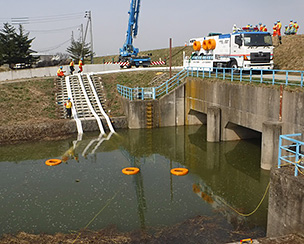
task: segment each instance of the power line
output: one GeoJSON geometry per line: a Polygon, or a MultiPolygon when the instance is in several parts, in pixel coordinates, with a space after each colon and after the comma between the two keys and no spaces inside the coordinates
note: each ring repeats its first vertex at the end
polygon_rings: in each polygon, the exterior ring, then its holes
{"type": "Polygon", "coordinates": [[[44,50],[40,50],[36,52],[42,52],[40,53],[52,51],[59,48],[60,47],[67,43],[71,41],[71,38],[69,38],[69,39],[60,44],[59,44],[56,46],[54,46],[44,50]]]}
{"type": "Polygon", "coordinates": [[[59,29],[42,30],[26,30],[33,33],[45,33],[47,34],[51,32],[60,32],[60,31],[72,29],[80,27],[80,25],[75,25],[77,26],[72,26],[59,29]]]}

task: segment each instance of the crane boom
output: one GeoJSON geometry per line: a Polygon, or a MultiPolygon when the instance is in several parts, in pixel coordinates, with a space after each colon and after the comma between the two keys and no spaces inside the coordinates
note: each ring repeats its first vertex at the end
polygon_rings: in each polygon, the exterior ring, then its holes
{"type": "Polygon", "coordinates": [[[127,31],[126,40],[123,46],[123,48],[120,48],[120,54],[119,59],[120,61],[129,62],[130,66],[135,65],[135,66],[139,66],[139,64],[143,64],[145,66],[149,66],[151,61],[150,57],[137,57],[138,53],[139,53],[139,49],[134,47],[133,44],[133,39],[137,36],[138,32],[138,21],[140,6],[140,1],[142,0],[130,0],[130,9],[128,13],[129,15],[128,27],[127,31]]]}

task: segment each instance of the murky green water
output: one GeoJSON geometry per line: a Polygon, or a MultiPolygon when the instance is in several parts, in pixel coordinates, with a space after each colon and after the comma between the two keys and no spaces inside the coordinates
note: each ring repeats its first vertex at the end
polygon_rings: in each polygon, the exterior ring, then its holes
{"type": "Polygon", "coordinates": [[[150,227],[171,226],[199,215],[208,216],[216,216],[221,215],[226,223],[236,228],[241,225],[250,229],[258,228],[265,231],[266,225],[268,198],[264,201],[256,213],[250,217],[243,217],[235,213],[229,206],[243,213],[248,213],[254,210],[260,201],[268,184],[269,173],[260,169],[260,140],[254,140],[219,143],[206,143],[206,126],[191,126],[187,127],[164,128],[149,130],[122,130],[106,138],[98,138],[98,134],[85,134],[80,142],[75,139],[52,142],[38,142],[0,147],[0,222],[1,226],[0,233],[15,233],[22,231],[40,233],[68,232],[86,227],[97,230],[114,223],[122,231],[127,231],[150,227]],[[133,176],[123,175],[121,169],[130,166],[140,167],[140,173],[133,176]],[[182,176],[173,176],[169,170],[176,167],[185,167],[189,169],[189,174],[182,176]],[[45,161],[51,158],[59,158],[67,161],[57,166],[46,166],[45,161]]]}

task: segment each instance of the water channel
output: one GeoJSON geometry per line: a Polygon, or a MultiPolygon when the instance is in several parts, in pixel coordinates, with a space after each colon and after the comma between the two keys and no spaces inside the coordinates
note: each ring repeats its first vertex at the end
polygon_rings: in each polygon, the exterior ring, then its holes
{"type": "Polygon", "coordinates": [[[197,216],[220,217],[222,224],[236,231],[241,227],[250,230],[256,230],[261,235],[265,235],[266,228],[268,199],[266,198],[256,212],[249,217],[240,216],[234,210],[244,213],[249,213],[254,210],[262,198],[269,181],[269,172],[260,169],[260,139],[215,143],[206,143],[206,126],[183,126],[146,130],[119,130],[116,134],[100,137],[95,133],[85,134],[81,140],[74,138],[58,141],[34,142],[2,146],[0,148],[0,226],[0,236],[5,233],[15,233],[22,231],[33,233],[51,233],[76,231],[89,225],[88,229],[97,230],[115,224],[120,231],[129,231],[154,227],[165,227],[172,226],[197,216]],[[122,168],[131,166],[140,167],[140,173],[132,176],[122,174],[122,168]],[[176,167],[186,167],[190,172],[184,176],[173,176],[169,170],[176,167]],[[63,159],[63,163],[56,166],[46,166],[45,161],[51,158],[63,159]]]}

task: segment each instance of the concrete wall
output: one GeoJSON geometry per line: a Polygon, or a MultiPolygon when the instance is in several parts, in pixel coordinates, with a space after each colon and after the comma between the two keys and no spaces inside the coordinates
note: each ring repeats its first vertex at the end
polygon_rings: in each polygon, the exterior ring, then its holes
{"type": "Polygon", "coordinates": [[[147,112],[146,108],[149,103],[151,103],[153,108],[152,112],[153,116],[153,127],[158,127],[175,126],[184,125],[185,112],[184,101],[185,101],[184,94],[184,85],[180,85],[179,87],[169,93],[158,100],[139,100],[131,101],[127,99],[121,98],[123,105],[125,113],[128,119],[128,128],[133,129],[143,128],[147,128],[147,112]]]}
{"type": "MultiPolygon", "coordinates": [[[[31,78],[40,77],[49,77],[56,76],[59,66],[55,66],[51,67],[46,67],[40,68],[26,69],[14,70],[0,73],[0,81],[12,80],[19,79],[31,78]]],[[[121,66],[117,65],[93,64],[85,64],[84,67],[83,72],[87,73],[94,72],[94,73],[99,72],[111,70],[119,70],[121,66]]],[[[69,67],[68,65],[64,65],[63,67],[67,74],[69,74],[69,67]]],[[[76,64],[76,72],[78,71],[78,67],[76,64]]]]}
{"type": "Polygon", "coordinates": [[[280,168],[272,171],[271,176],[271,185],[269,195],[268,221],[267,228],[267,237],[281,236],[293,233],[303,233],[304,225],[304,184],[302,176],[294,177],[293,174],[293,170],[286,168],[280,168]]]}

